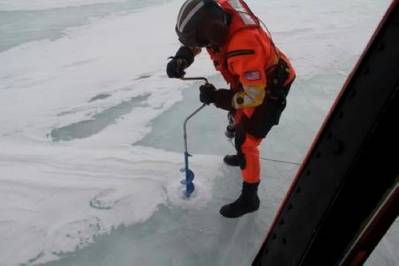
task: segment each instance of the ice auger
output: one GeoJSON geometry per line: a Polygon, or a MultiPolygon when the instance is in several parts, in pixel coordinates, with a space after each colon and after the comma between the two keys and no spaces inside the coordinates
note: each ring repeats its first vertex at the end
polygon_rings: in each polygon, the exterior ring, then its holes
{"type": "MultiPolygon", "coordinates": [[[[180,182],[185,186],[184,197],[189,198],[194,191],[195,190],[195,186],[193,182],[194,178],[194,173],[189,167],[189,159],[192,155],[188,153],[187,134],[187,125],[188,121],[206,106],[206,104],[203,104],[185,119],[183,127],[184,135],[184,149],[185,147],[184,157],[185,167],[180,171],[185,174],[185,178],[180,182]]],[[[207,84],[209,83],[207,79],[203,77],[192,77],[188,78],[180,78],[185,81],[190,80],[203,80],[207,84]]]]}

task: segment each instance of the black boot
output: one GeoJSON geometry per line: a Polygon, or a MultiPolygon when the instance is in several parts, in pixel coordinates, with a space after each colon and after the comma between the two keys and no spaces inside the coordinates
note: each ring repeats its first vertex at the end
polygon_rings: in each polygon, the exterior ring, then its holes
{"type": "Polygon", "coordinates": [[[226,155],[223,160],[227,165],[232,166],[240,166],[240,160],[239,155],[226,155]]]}
{"type": "Polygon", "coordinates": [[[230,204],[223,206],[220,210],[221,215],[227,218],[236,218],[248,213],[256,211],[259,207],[260,201],[257,194],[257,191],[259,183],[255,183],[251,184],[252,183],[243,182],[242,192],[238,199],[234,202],[230,204]]]}

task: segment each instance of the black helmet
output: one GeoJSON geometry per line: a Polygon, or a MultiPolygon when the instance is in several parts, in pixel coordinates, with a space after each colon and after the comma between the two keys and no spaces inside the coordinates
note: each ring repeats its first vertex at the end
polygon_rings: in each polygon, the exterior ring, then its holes
{"type": "Polygon", "coordinates": [[[176,32],[181,43],[190,47],[204,47],[210,45],[213,41],[217,43],[227,31],[227,21],[226,14],[216,1],[212,0],[187,0],[182,6],[179,12],[176,27],[176,32]]]}

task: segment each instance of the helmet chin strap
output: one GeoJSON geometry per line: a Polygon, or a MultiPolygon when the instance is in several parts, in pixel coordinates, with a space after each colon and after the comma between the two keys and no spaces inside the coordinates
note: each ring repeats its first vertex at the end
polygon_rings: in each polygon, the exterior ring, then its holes
{"type": "Polygon", "coordinates": [[[208,39],[211,46],[223,46],[227,38],[227,37],[229,30],[229,24],[228,24],[226,19],[222,21],[215,22],[208,27],[213,29],[212,30],[207,32],[207,39],[208,39]]]}
{"type": "Polygon", "coordinates": [[[226,12],[225,11],[224,17],[224,21],[225,25],[229,25],[231,22],[231,15],[226,12]]]}

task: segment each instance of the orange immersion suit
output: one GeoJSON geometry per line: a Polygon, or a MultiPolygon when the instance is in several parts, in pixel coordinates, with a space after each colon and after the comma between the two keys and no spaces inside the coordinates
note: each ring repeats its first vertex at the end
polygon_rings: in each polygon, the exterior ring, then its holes
{"type": "Polygon", "coordinates": [[[260,161],[258,147],[273,125],[278,125],[279,116],[285,107],[285,100],[291,84],[295,78],[295,71],[286,55],[276,47],[265,29],[260,25],[259,21],[244,2],[239,0],[218,0],[219,5],[229,14],[231,19],[228,37],[226,43],[221,47],[206,48],[214,63],[216,70],[220,71],[226,81],[230,86],[230,90],[222,93],[215,103],[216,106],[230,111],[234,117],[236,131],[235,142],[237,153],[243,161],[240,163],[243,180],[248,183],[258,183],[260,179],[260,161]]]}

